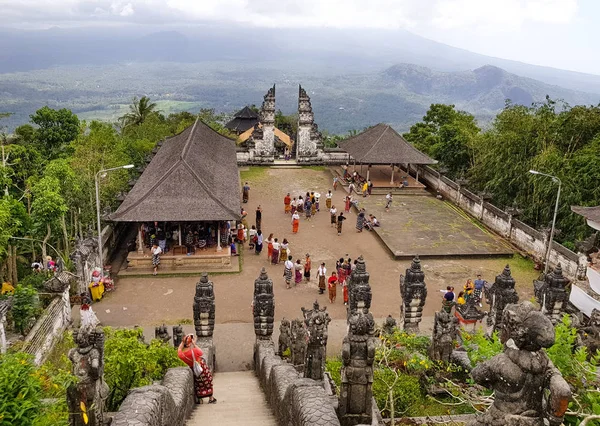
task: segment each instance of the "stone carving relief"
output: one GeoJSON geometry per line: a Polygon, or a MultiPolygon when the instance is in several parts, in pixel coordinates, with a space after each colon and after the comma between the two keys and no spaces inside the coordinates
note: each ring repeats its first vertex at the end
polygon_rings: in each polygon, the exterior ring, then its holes
{"type": "Polygon", "coordinates": [[[193,306],[194,322],[195,329],[197,337],[212,337],[213,335],[215,322],[215,304],[214,287],[212,281],[209,281],[207,273],[203,273],[200,280],[196,285],[196,289],[193,306]]]}
{"type": "Polygon", "coordinates": [[[427,295],[424,273],[421,268],[420,260],[418,254],[413,260],[410,268],[406,269],[405,275],[400,275],[400,291],[402,299],[401,311],[401,315],[404,325],[404,330],[411,333],[415,333],[419,331],[419,324],[422,317],[423,307],[425,303],[427,295]]]}
{"type": "Polygon", "coordinates": [[[314,301],[313,309],[309,310],[302,308],[304,319],[308,334],[308,338],[304,372],[304,377],[322,381],[325,368],[326,356],[326,348],[328,336],[328,325],[331,319],[325,308],[320,308],[318,301],[314,301]]]}
{"type": "Polygon", "coordinates": [[[259,278],[255,279],[254,288],[253,313],[255,334],[257,339],[270,340],[273,332],[274,314],[275,307],[274,303],[273,286],[273,282],[268,276],[265,268],[263,266],[259,278]]]}

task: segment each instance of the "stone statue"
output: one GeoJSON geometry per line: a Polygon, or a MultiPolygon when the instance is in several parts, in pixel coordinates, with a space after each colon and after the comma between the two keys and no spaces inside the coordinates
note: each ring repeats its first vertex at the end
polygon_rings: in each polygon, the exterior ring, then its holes
{"type": "Polygon", "coordinates": [[[502,313],[505,307],[509,304],[518,302],[519,298],[515,288],[515,281],[511,274],[510,266],[507,264],[502,273],[495,278],[495,282],[491,285],[486,285],[484,288],[484,292],[487,300],[490,305],[490,309],[487,321],[487,323],[490,328],[490,335],[501,328],[502,324],[502,313]]]}
{"type": "Polygon", "coordinates": [[[183,339],[183,327],[180,325],[176,325],[178,326],[173,326],[172,330],[173,334],[173,343],[175,348],[178,348],[181,343],[183,339]]]}
{"type": "Polygon", "coordinates": [[[169,343],[171,339],[171,336],[169,335],[167,326],[163,323],[161,326],[155,327],[155,338],[161,340],[165,343],[169,343]]]}
{"type": "Polygon", "coordinates": [[[542,312],[549,316],[553,324],[557,323],[564,312],[570,296],[567,287],[571,281],[563,275],[562,268],[559,263],[554,270],[545,276],[543,281],[539,280],[534,280],[534,293],[537,301],[542,307],[542,312]]]}
{"type": "Polygon", "coordinates": [[[213,335],[215,322],[215,301],[214,290],[212,281],[209,281],[207,273],[202,273],[200,281],[196,284],[196,288],[193,307],[194,323],[196,334],[199,337],[212,337],[213,335]]]}
{"type": "Polygon", "coordinates": [[[402,298],[402,302],[400,310],[402,319],[404,323],[404,330],[411,333],[417,333],[419,330],[419,326],[422,316],[423,307],[425,303],[427,295],[427,289],[424,280],[424,273],[421,268],[420,260],[417,254],[413,260],[410,268],[406,270],[405,275],[400,275],[400,293],[402,298]]]}
{"type": "Polygon", "coordinates": [[[279,328],[280,332],[278,342],[279,354],[282,358],[284,353],[288,349],[290,349],[291,341],[291,330],[290,321],[284,318],[283,317],[279,328]]]}
{"type": "Polygon", "coordinates": [[[458,331],[458,319],[454,316],[443,310],[435,313],[433,331],[431,345],[429,351],[430,359],[450,362],[454,347],[454,341],[456,340],[458,331]]]}
{"type": "Polygon", "coordinates": [[[472,296],[468,299],[466,303],[462,304],[454,304],[456,312],[460,317],[462,322],[468,324],[473,324],[474,332],[476,325],[477,321],[481,321],[488,313],[481,311],[478,307],[478,299],[472,296]]]}
{"type": "Polygon", "coordinates": [[[67,401],[69,409],[69,425],[74,426],[102,426],[104,419],[104,402],[108,395],[109,390],[103,378],[104,361],[103,357],[104,343],[104,334],[101,328],[96,328],[89,325],[85,325],[73,332],[73,338],[78,347],[69,351],[68,356],[72,363],[72,372],[77,379],[77,383],[70,385],[67,391],[67,401]]]}
{"type": "Polygon", "coordinates": [[[352,426],[372,423],[372,399],[373,365],[375,353],[375,338],[369,335],[369,320],[365,314],[360,311],[350,317],[348,335],[343,339],[342,350],[342,356],[341,387],[339,401],[339,413],[341,426],[352,426]]]}
{"type": "Polygon", "coordinates": [[[302,366],[304,365],[307,347],[307,342],[308,338],[307,333],[302,321],[298,319],[293,319],[291,325],[291,361],[292,365],[297,366],[302,366]]]}
{"type": "Polygon", "coordinates": [[[254,287],[253,313],[255,334],[257,339],[270,340],[273,332],[274,314],[275,307],[274,303],[273,286],[273,282],[268,276],[263,266],[259,278],[255,280],[254,287]]]}
{"type": "Polygon", "coordinates": [[[529,302],[525,302],[518,304],[509,304],[503,311],[501,340],[506,347],[502,353],[476,366],[471,373],[475,382],[495,391],[495,400],[487,412],[472,422],[470,426],[541,426],[545,424],[556,426],[561,424],[571,396],[570,387],[542,349],[553,345],[555,338],[554,328],[550,320],[529,302]]]}
{"type": "Polygon", "coordinates": [[[600,350],[600,310],[596,309],[593,309],[589,318],[585,323],[578,327],[578,340],[581,345],[587,347],[588,358],[590,358],[596,354],[596,351],[600,350]]]}
{"type": "Polygon", "coordinates": [[[357,260],[356,269],[351,274],[348,284],[348,292],[349,300],[348,311],[347,313],[349,318],[359,310],[367,312],[371,306],[372,294],[369,282],[370,276],[366,270],[366,266],[363,258],[361,255],[357,260]]]}
{"type": "Polygon", "coordinates": [[[576,279],[579,281],[586,281],[587,277],[587,268],[589,263],[588,260],[588,256],[584,253],[578,253],[578,264],[576,274],[576,279]]]}
{"type": "Polygon", "coordinates": [[[308,341],[306,353],[304,372],[304,377],[322,381],[324,372],[326,359],[326,349],[328,334],[328,325],[331,319],[326,311],[326,307],[320,309],[318,301],[315,301],[312,310],[308,310],[301,308],[304,314],[306,327],[308,331],[308,341]]]}
{"type": "Polygon", "coordinates": [[[397,328],[397,323],[395,319],[390,315],[386,318],[382,328],[382,332],[387,335],[392,334],[394,333],[396,326],[397,328]]]}

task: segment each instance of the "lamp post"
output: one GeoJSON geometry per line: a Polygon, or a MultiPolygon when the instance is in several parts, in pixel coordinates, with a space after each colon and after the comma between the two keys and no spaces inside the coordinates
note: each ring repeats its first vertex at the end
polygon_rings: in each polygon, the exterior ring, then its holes
{"type": "Polygon", "coordinates": [[[550,235],[547,249],[545,259],[544,276],[546,276],[548,272],[549,266],[549,260],[555,229],[555,224],[559,205],[559,201],[561,190],[561,186],[562,182],[558,177],[547,174],[534,170],[529,170],[529,173],[536,175],[539,175],[551,178],[553,182],[558,183],[558,189],[553,218],[550,235]]]}
{"type": "Polygon", "coordinates": [[[101,276],[103,276],[104,269],[103,268],[103,254],[101,229],[100,212],[99,184],[99,179],[98,179],[100,175],[106,175],[107,172],[122,169],[129,169],[134,167],[133,163],[126,165],[112,168],[99,170],[95,175],[95,181],[96,203],[97,216],[98,236],[99,260],[100,264],[101,276]]]}

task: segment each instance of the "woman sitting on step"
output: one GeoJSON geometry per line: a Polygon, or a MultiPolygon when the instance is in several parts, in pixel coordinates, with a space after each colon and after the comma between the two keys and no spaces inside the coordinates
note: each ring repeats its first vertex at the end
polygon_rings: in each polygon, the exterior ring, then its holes
{"type": "Polygon", "coordinates": [[[202,403],[202,398],[209,397],[209,404],[218,402],[213,395],[212,375],[204,359],[202,358],[203,354],[202,350],[196,346],[193,334],[186,335],[178,349],[178,357],[191,368],[194,378],[195,400],[197,404],[202,403]],[[200,365],[201,371],[198,368],[194,369],[194,362],[196,362],[200,365]]]}

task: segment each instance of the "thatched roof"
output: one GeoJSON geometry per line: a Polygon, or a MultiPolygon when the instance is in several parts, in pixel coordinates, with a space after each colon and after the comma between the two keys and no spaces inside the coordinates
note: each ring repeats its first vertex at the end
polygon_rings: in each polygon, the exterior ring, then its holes
{"type": "Polygon", "coordinates": [[[600,223],[600,206],[590,207],[571,206],[571,210],[576,213],[584,217],[588,220],[594,222],[600,223]]]}
{"type": "Polygon", "coordinates": [[[435,164],[437,162],[418,150],[409,143],[389,125],[383,124],[378,124],[355,136],[349,138],[340,142],[339,146],[354,158],[358,162],[365,164],[397,164],[401,163],[414,164],[435,164]]]}
{"type": "Polygon", "coordinates": [[[254,111],[247,106],[241,110],[236,113],[233,119],[226,124],[225,127],[233,132],[242,133],[251,128],[259,121],[259,115],[254,111]]]}
{"type": "Polygon", "coordinates": [[[178,135],[165,141],[116,212],[111,215],[110,219],[117,222],[234,220],[239,218],[240,198],[240,182],[234,141],[217,133],[199,119],[195,123],[178,135]]]}

